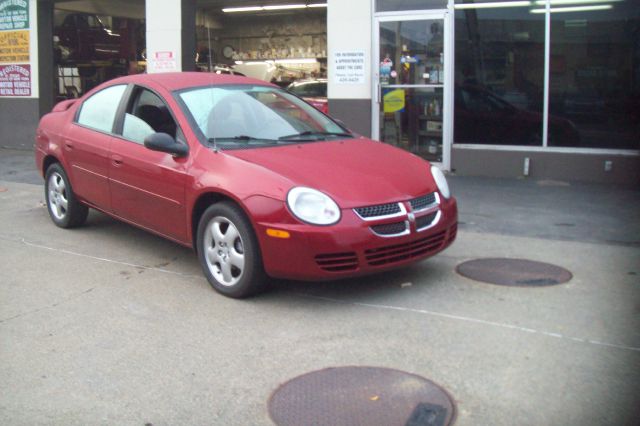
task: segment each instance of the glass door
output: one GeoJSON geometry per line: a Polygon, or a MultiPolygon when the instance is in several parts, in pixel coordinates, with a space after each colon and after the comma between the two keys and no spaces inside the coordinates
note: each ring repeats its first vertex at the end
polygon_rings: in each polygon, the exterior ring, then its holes
{"type": "Polygon", "coordinates": [[[374,62],[374,103],[373,132],[374,138],[412,152],[432,162],[442,164],[447,170],[449,167],[449,143],[443,143],[449,139],[450,115],[446,113],[451,110],[448,92],[450,78],[447,72],[449,67],[448,58],[446,12],[430,13],[417,15],[380,17],[376,18],[377,29],[375,54],[379,57],[374,62]]]}

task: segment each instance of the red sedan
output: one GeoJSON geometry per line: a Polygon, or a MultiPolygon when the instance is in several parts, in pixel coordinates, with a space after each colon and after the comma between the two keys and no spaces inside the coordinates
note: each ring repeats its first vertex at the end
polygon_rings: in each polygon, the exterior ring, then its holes
{"type": "Polygon", "coordinates": [[[244,297],[260,291],[270,277],[310,280],[323,280],[355,276],[403,266],[436,254],[452,243],[457,233],[457,206],[441,171],[418,157],[388,145],[352,135],[347,129],[295,96],[269,83],[237,76],[200,73],[171,73],[122,77],[100,85],[80,99],[61,102],[41,120],[36,136],[36,163],[45,178],[45,194],[50,217],[57,226],[68,228],[84,224],[90,207],[196,250],[207,279],[218,292],[231,297],[244,297]]]}

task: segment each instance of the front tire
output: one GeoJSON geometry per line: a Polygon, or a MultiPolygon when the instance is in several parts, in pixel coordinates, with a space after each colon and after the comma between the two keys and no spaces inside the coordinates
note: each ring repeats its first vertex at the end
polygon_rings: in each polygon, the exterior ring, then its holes
{"type": "Polygon", "coordinates": [[[267,278],[263,268],[262,260],[258,242],[250,222],[240,208],[229,202],[221,202],[212,205],[204,212],[198,224],[197,239],[197,252],[205,276],[213,288],[221,294],[234,298],[244,298],[255,294],[263,290],[266,285],[267,278]]]}
{"type": "Polygon", "coordinates": [[[62,166],[58,163],[54,163],[48,167],[45,176],[45,196],[48,212],[54,224],[62,228],[73,228],[81,225],[86,221],[88,214],[88,207],[80,203],[77,199],[73,191],[67,175],[62,166]]]}

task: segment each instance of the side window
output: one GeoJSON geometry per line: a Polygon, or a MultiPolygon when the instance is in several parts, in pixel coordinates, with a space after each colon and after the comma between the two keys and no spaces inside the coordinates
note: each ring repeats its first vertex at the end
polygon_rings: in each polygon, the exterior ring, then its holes
{"type": "Polygon", "coordinates": [[[123,94],[127,85],[116,85],[97,92],[85,101],[82,106],[78,116],[77,123],[97,130],[110,133],[112,130],[117,109],[121,100],[123,94]]]}
{"type": "Polygon", "coordinates": [[[134,96],[127,110],[125,117],[122,136],[127,139],[142,144],[146,136],[158,132],[166,133],[176,138],[177,125],[169,112],[168,108],[161,98],[149,90],[140,88],[134,96]]]}

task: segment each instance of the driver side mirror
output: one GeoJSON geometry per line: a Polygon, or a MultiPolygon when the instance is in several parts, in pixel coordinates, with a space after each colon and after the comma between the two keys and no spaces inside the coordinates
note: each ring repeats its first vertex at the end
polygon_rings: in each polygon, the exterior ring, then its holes
{"type": "Polygon", "coordinates": [[[171,154],[177,157],[183,157],[187,155],[189,150],[187,145],[176,141],[173,137],[166,133],[159,132],[148,135],[144,140],[144,146],[151,150],[163,152],[171,154]]]}

